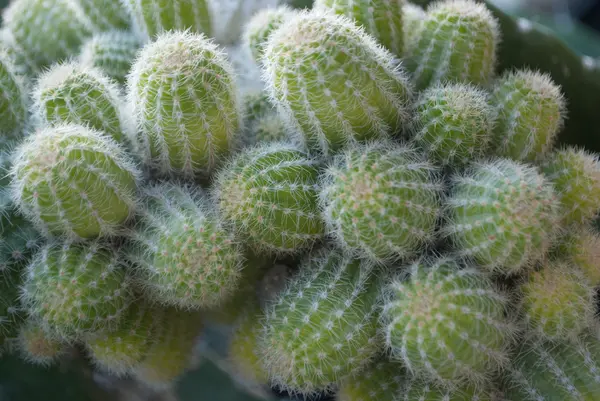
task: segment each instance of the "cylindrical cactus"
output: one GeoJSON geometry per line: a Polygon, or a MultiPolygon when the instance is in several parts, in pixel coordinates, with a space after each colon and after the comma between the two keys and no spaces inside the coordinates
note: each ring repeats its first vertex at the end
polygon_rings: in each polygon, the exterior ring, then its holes
{"type": "Polygon", "coordinates": [[[11,171],[12,183],[12,196],[19,209],[46,235],[66,236],[73,239],[89,238],[116,233],[134,210],[137,202],[135,194],[140,174],[124,149],[104,134],[82,126],[70,124],[46,128],[29,137],[16,151],[11,171]]]}
{"type": "Polygon", "coordinates": [[[326,155],[336,151],[347,143],[387,137],[400,131],[407,119],[407,104],[411,96],[411,89],[407,77],[391,53],[383,49],[361,28],[355,25],[350,19],[327,12],[312,11],[298,13],[270,35],[265,47],[262,59],[265,80],[269,94],[283,117],[296,131],[302,133],[309,148],[326,155]]]}
{"type": "Polygon", "coordinates": [[[125,84],[126,78],[130,70],[130,68],[137,55],[138,51],[142,46],[142,40],[132,33],[127,31],[109,31],[96,34],[84,43],[79,58],[79,62],[84,66],[90,68],[96,68],[102,71],[108,76],[121,84],[125,84]]]}
{"type": "Polygon", "coordinates": [[[295,393],[306,394],[321,390],[330,390],[335,383],[347,376],[358,372],[379,354],[382,342],[378,335],[378,318],[380,303],[379,283],[373,267],[369,263],[344,256],[336,251],[324,250],[310,256],[305,265],[301,267],[299,275],[293,278],[279,296],[267,306],[265,325],[262,341],[262,356],[272,384],[295,393]]]}
{"type": "Polygon", "coordinates": [[[145,204],[140,210],[140,219],[131,236],[132,244],[126,253],[129,259],[137,266],[136,275],[140,281],[147,297],[155,302],[185,308],[208,308],[215,307],[228,300],[239,286],[244,261],[240,244],[223,227],[215,213],[199,191],[191,187],[168,182],[147,188],[144,192],[145,204]]]}
{"type": "Polygon", "coordinates": [[[500,33],[497,21],[485,5],[471,0],[447,0],[434,3],[428,9],[425,17],[415,38],[410,41],[405,56],[407,69],[412,73],[412,77],[417,89],[421,90],[438,83],[445,81],[469,83],[480,85],[486,85],[493,76],[496,65],[497,49],[500,39],[500,33]]]}
{"type": "Polygon", "coordinates": [[[336,398],[337,401],[367,401],[371,400],[386,401],[394,401],[399,400],[404,388],[407,377],[403,366],[399,363],[390,361],[385,358],[381,358],[368,366],[355,375],[347,377],[340,383],[336,398]]]}
{"type": "Polygon", "coordinates": [[[398,57],[402,55],[404,48],[404,34],[403,7],[406,0],[316,0],[314,6],[315,10],[330,10],[337,14],[346,16],[355,21],[355,23],[361,26],[382,45],[398,57]]]}
{"type": "Polygon", "coordinates": [[[568,233],[561,238],[555,248],[555,256],[563,259],[569,264],[579,269],[592,286],[600,286],[600,234],[594,229],[588,227],[584,227],[568,233]]]}
{"type": "Polygon", "coordinates": [[[128,95],[138,127],[138,140],[144,161],[161,175],[182,175],[187,178],[210,174],[220,161],[229,154],[235,136],[241,127],[242,115],[235,86],[232,66],[218,47],[203,35],[186,32],[170,32],[160,36],[141,50],[128,76],[128,95]]]}
{"type": "Polygon", "coordinates": [[[415,374],[449,388],[459,382],[471,382],[477,385],[486,383],[493,374],[508,361],[508,351],[514,332],[513,325],[505,314],[510,299],[497,289],[486,275],[473,268],[463,268],[451,259],[442,258],[430,261],[417,260],[405,273],[408,277],[399,277],[390,285],[389,298],[384,308],[383,316],[386,323],[386,343],[392,354],[392,358],[402,361],[409,370],[415,374]]]}
{"type": "Polygon", "coordinates": [[[75,339],[102,331],[110,331],[116,329],[124,311],[126,311],[132,299],[131,286],[119,253],[115,249],[98,242],[93,242],[84,244],[51,242],[43,247],[33,259],[25,271],[22,292],[23,304],[28,313],[39,322],[46,331],[54,332],[68,339],[75,339]]]}
{"type": "Polygon", "coordinates": [[[585,224],[590,222],[597,216],[600,209],[600,160],[597,154],[590,153],[586,150],[572,147],[566,147],[550,154],[542,165],[542,170],[554,186],[559,198],[561,206],[561,220],[564,225],[577,224],[585,224]]]}
{"type": "Polygon", "coordinates": [[[320,198],[324,217],[329,231],[343,248],[355,252],[376,262],[382,263],[409,257],[418,251],[432,240],[441,208],[440,198],[443,186],[436,174],[436,168],[412,148],[384,142],[376,142],[372,144],[350,147],[342,154],[337,156],[327,170],[320,198]]]}
{"type": "Polygon", "coordinates": [[[446,203],[448,221],[443,231],[451,239],[458,254],[475,260],[479,265],[487,270],[509,275],[520,272],[542,258],[548,250],[553,239],[558,219],[558,203],[552,187],[539,171],[531,166],[506,159],[494,159],[489,161],[474,163],[466,173],[453,177],[453,190],[446,203]]]}
{"type": "Polygon", "coordinates": [[[19,140],[24,136],[28,119],[28,109],[29,103],[27,91],[23,77],[17,71],[14,61],[6,51],[0,51],[0,87],[3,95],[0,99],[0,119],[2,123],[0,130],[0,143],[4,144],[12,141],[19,140]]]}
{"type": "Polygon", "coordinates": [[[100,71],[94,68],[88,68],[77,62],[69,62],[54,65],[39,77],[33,92],[33,118],[39,126],[58,125],[70,123],[87,126],[109,135],[116,141],[126,146],[133,142],[134,130],[132,122],[127,114],[117,85],[100,71]]]}
{"type": "Polygon", "coordinates": [[[266,8],[258,12],[251,18],[244,31],[243,38],[244,45],[249,48],[254,59],[258,63],[260,63],[264,51],[264,47],[268,39],[270,34],[281,26],[294,15],[292,9],[284,5],[276,8],[266,8]]]}
{"type": "Polygon", "coordinates": [[[496,155],[516,160],[533,161],[542,159],[552,148],[559,132],[563,125],[565,114],[565,103],[560,88],[554,83],[549,75],[527,70],[508,71],[495,83],[491,97],[490,102],[494,109],[494,146],[496,155]]]}
{"type": "Polygon", "coordinates": [[[318,163],[293,146],[280,143],[272,143],[246,149],[236,156],[229,165],[221,170],[215,181],[214,196],[222,216],[240,236],[262,251],[273,253],[293,253],[311,246],[324,235],[324,225],[318,212],[318,163]]]}
{"type": "Polygon", "coordinates": [[[109,1],[103,0],[71,0],[79,5],[85,14],[89,19],[95,32],[100,32],[109,31],[115,29],[127,29],[131,27],[131,17],[123,3],[118,0],[109,1]]]}
{"type": "Polygon", "coordinates": [[[49,366],[55,363],[65,352],[66,345],[58,339],[49,334],[35,321],[30,319],[20,327],[17,347],[21,358],[30,363],[43,366],[49,366]]]}
{"type": "Polygon", "coordinates": [[[493,125],[492,109],[489,105],[486,93],[473,86],[465,84],[434,85],[422,93],[415,106],[415,115],[412,126],[415,143],[425,151],[429,159],[446,167],[457,168],[463,167],[472,161],[481,158],[486,152],[491,141],[493,125]]]}

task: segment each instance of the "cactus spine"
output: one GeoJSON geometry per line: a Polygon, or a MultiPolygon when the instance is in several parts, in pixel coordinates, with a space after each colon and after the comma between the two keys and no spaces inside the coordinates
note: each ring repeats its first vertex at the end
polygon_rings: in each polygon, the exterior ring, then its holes
{"type": "Polygon", "coordinates": [[[20,140],[25,131],[28,118],[28,98],[24,81],[22,77],[18,74],[13,60],[5,50],[0,53],[0,90],[3,95],[0,99],[0,119],[2,123],[0,130],[0,143],[4,143],[16,140],[20,140]]]}
{"type": "Polygon", "coordinates": [[[186,32],[170,32],[162,35],[142,49],[132,67],[128,80],[128,96],[138,125],[139,137],[138,141],[146,163],[161,175],[181,175],[187,178],[210,174],[224,156],[228,155],[235,135],[240,128],[242,115],[234,83],[232,67],[218,47],[203,35],[186,32]]]}
{"type": "Polygon", "coordinates": [[[264,48],[270,34],[281,26],[289,19],[293,16],[293,10],[286,6],[282,6],[274,9],[270,8],[266,8],[256,13],[245,28],[243,38],[244,45],[250,49],[252,56],[257,63],[260,63],[263,54],[264,48]]]}
{"type": "Polygon", "coordinates": [[[295,131],[302,133],[309,149],[328,155],[350,142],[387,137],[398,132],[407,118],[407,103],[412,95],[408,80],[398,64],[394,64],[392,55],[375,43],[373,39],[346,17],[316,12],[300,12],[272,34],[266,44],[262,60],[265,80],[270,97],[282,115],[295,131]]]}

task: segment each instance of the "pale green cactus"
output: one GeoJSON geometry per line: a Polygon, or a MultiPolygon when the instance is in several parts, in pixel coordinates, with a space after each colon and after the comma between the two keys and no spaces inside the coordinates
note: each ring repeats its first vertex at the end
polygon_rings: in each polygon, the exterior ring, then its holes
{"type": "Polygon", "coordinates": [[[390,361],[385,357],[377,360],[361,371],[353,376],[349,376],[340,383],[336,399],[339,401],[368,401],[372,400],[385,401],[397,401],[403,392],[406,383],[407,375],[403,366],[399,363],[390,361]]]}
{"type": "Polygon", "coordinates": [[[588,227],[582,227],[566,234],[560,238],[555,249],[556,256],[565,260],[569,265],[573,265],[580,270],[593,287],[600,286],[600,235],[595,229],[588,227]]]}
{"type": "Polygon", "coordinates": [[[284,24],[293,14],[293,10],[286,6],[282,6],[275,8],[266,8],[256,13],[250,20],[245,28],[244,33],[242,38],[244,45],[250,49],[252,56],[257,63],[260,63],[263,54],[264,48],[270,34],[284,24]]]}
{"type": "Polygon", "coordinates": [[[0,130],[0,143],[5,144],[19,140],[24,136],[28,121],[29,116],[28,112],[29,102],[25,81],[18,71],[13,60],[6,50],[0,50],[0,89],[3,95],[0,99],[0,119],[2,123],[0,130]]]}
{"type": "Polygon", "coordinates": [[[95,32],[100,32],[109,31],[115,29],[127,29],[131,27],[131,18],[124,4],[119,0],[108,1],[104,0],[70,0],[80,6],[84,13],[89,19],[93,27],[95,32]]]}
{"type": "Polygon", "coordinates": [[[411,43],[418,38],[421,23],[424,21],[426,14],[423,8],[410,2],[405,2],[402,8],[403,16],[402,20],[404,40],[404,54],[407,48],[411,47],[411,43]]]}
{"type": "Polygon", "coordinates": [[[20,357],[29,363],[46,367],[55,364],[66,352],[67,346],[60,339],[48,334],[36,321],[30,319],[20,327],[17,347],[20,357]]]}

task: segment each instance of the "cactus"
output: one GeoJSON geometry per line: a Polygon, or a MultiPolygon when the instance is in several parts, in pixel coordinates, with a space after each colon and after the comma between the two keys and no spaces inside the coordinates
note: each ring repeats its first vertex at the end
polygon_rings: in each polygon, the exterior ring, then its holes
{"type": "Polygon", "coordinates": [[[265,253],[294,253],[311,246],[324,235],[324,225],[320,218],[318,208],[318,164],[292,145],[273,143],[258,146],[244,150],[234,158],[228,166],[219,172],[213,190],[216,201],[222,216],[237,233],[246,240],[250,245],[265,253]]]}
{"type": "Polygon", "coordinates": [[[222,226],[218,218],[202,194],[190,186],[185,186],[174,183],[165,183],[150,187],[145,190],[143,196],[147,200],[140,212],[141,219],[131,235],[132,245],[126,256],[137,266],[136,272],[147,297],[159,303],[186,308],[209,308],[217,306],[228,300],[239,286],[243,265],[243,255],[239,244],[222,226]]]}
{"type": "Polygon", "coordinates": [[[289,140],[293,141],[297,137],[294,135],[289,133],[288,128],[282,118],[276,113],[270,113],[256,119],[251,125],[247,127],[247,131],[243,137],[243,142],[245,146],[250,147],[263,143],[282,142],[289,140]]]}
{"type": "Polygon", "coordinates": [[[448,389],[431,384],[420,379],[414,379],[408,381],[402,391],[403,395],[395,399],[398,401],[483,401],[494,401],[495,399],[483,388],[479,388],[472,386],[461,386],[452,389],[448,389]]]}
{"type": "Polygon", "coordinates": [[[205,0],[120,0],[123,5],[132,18],[134,28],[138,36],[147,38],[149,40],[154,40],[163,33],[171,31],[185,31],[198,34],[202,33],[207,35],[212,36],[213,26],[209,1],[205,0]]]}
{"type": "Polygon", "coordinates": [[[126,31],[110,31],[96,34],[84,43],[79,58],[79,62],[85,67],[98,69],[111,78],[121,84],[125,84],[127,75],[139,49],[142,47],[142,42],[138,37],[131,33],[126,31]]]}
{"type": "Polygon", "coordinates": [[[127,114],[117,85],[100,71],[94,68],[88,68],[76,62],[69,62],[54,65],[39,77],[33,93],[33,116],[39,126],[58,125],[69,123],[87,126],[107,134],[120,143],[126,145],[133,142],[134,128],[127,114]]]}
{"type": "Polygon", "coordinates": [[[131,69],[128,79],[128,95],[138,126],[138,140],[146,164],[163,176],[180,175],[186,178],[208,175],[229,152],[234,138],[240,128],[242,115],[234,83],[232,67],[218,47],[203,35],[186,32],[171,32],[160,36],[142,49],[131,69]]]}
{"type": "Polygon", "coordinates": [[[495,153],[502,157],[531,162],[541,160],[552,148],[558,134],[564,125],[565,107],[563,96],[559,88],[552,81],[549,75],[527,70],[518,70],[505,73],[494,86],[491,102],[494,108],[494,118],[495,122],[494,135],[495,153]]]}
{"type": "Polygon", "coordinates": [[[161,328],[155,332],[154,340],[142,362],[134,370],[134,377],[151,388],[160,390],[170,387],[189,368],[192,358],[195,344],[203,325],[202,321],[197,312],[184,311],[167,307],[163,312],[165,317],[161,328]]]}
{"type": "Polygon", "coordinates": [[[18,348],[21,358],[32,364],[39,365],[45,367],[55,364],[60,357],[64,355],[66,347],[64,343],[45,332],[41,326],[35,321],[30,319],[20,327],[18,338],[18,348]]]}
{"type": "Polygon", "coordinates": [[[128,157],[125,151],[104,134],[82,126],[70,124],[46,128],[27,138],[16,151],[14,162],[10,172],[12,180],[11,194],[16,204],[27,217],[34,222],[40,231],[49,236],[61,235],[74,239],[91,238],[101,235],[107,235],[117,233],[120,225],[125,222],[135,209],[136,203],[135,193],[140,174],[128,157]]]}
{"type": "Polygon", "coordinates": [[[543,258],[555,236],[556,224],[558,220],[558,202],[551,185],[534,167],[506,159],[493,159],[489,161],[474,163],[469,170],[463,174],[454,176],[452,193],[446,202],[447,214],[447,223],[443,230],[444,235],[451,239],[458,254],[473,259],[484,269],[508,275],[512,275],[521,272],[543,258]]]}
{"type": "Polygon", "coordinates": [[[31,224],[24,217],[17,213],[13,206],[9,205],[0,216],[0,279],[5,275],[10,275],[14,272],[18,272],[27,265],[31,257],[42,244],[42,240],[39,234],[31,224]]]}
{"type": "Polygon", "coordinates": [[[590,326],[594,319],[595,307],[595,290],[580,272],[568,263],[560,262],[549,262],[543,269],[532,274],[520,288],[522,295],[522,307],[525,320],[528,324],[531,331],[537,333],[539,337],[549,340],[560,340],[576,338],[583,330],[590,326]]]}
{"type": "Polygon", "coordinates": [[[3,272],[0,276],[0,354],[3,349],[10,348],[11,343],[18,335],[19,329],[25,319],[26,315],[20,303],[19,287],[21,280],[19,276],[20,271],[13,270],[9,272],[3,272]]]}
{"type": "Polygon", "coordinates": [[[406,375],[402,365],[395,362],[391,362],[386,359],[380,359],[370,365],[362,371],[355,375],[347,378],[340,383],[336,399],[339,401],[367,401],[371,400],[386,401],[391,401],[400,400],[399,396],[402,394],[406,379],[406,375]]]}
{"type": "Polygon", "coordinates": [[[320,390],[330,390],[335,383],[359,371],[375,358],[381,349],[377,323],[380,304],[379,283],[372,266],[366,262],[352,259],[335,251],[324,250],[310,256],[300,270],[299,275],[293,278],[279,296],[267,306],[262,345],[263,362],[272,383],[293,393],[310,394],[320,390]]]}
{"type": "Polygon", "coordinates": [[[130,28],[132,22],[126,8],[122,2],[118,0],[114,1],[96,0],[74,0],[81,8],[90,21],[93,27],[95,32],[103,32],[115,29],[126,29],[130,28]]]}
{"type": "Polygon", "coordinates": [[[313,7],[317,10],[330,10],[335,13],[340,15],[344,15],[355,21],[355,23],[361,26],[382,45],[398,57],[402,55],[404,48],[404,33],[403,8],[405,4],[405,0],[386,0],[382,1],[374,0],[316,0],[313,7]]]}
{"type": "Polygon", "coordinates": [[[414,140],[426,153],[429,159],[447,167],[460,168],[472,161],[482,158],[487,151],[492,138],[492,131],[494,124],[491,107],[489,105],[486,93],[471,85],[459,84],[434,85],[423,92],[416,104],[416,111],[413,124],[414,140]]]}
{"type": "Polygon", "coordinates": [[[261,90],[257,90],[255,91],[250,91],[244,94],[242,98],[243,109],[244,111],[244,118],[246,121],[245,126],[250,126],[258,119],[267,115],[277,114],[267,94],[261,90]]]}
{"type": "Polygon", "coordinates": [[[38,73],[55,62],[60,61],[77,54],[83,41],[92,34],[93,27],[89,19],[77,3],[71,0],[14,0],[4,11],[2,19],[6,28],[10,31],[13,41],[19,52],[19,57],[30,73],[38,73]]]}
{"type": "Polygon", "coordinates": [[[515,354],[512,364],[507,370],[505,381],[505,390],[506,398],[510,400],[535,401],[543,400],[578,401],[590,401],[597,400],[600,396],[600,378],[598,374],[600,370],[600,344],[597,338],[588,334],[583,336],[575,343],[565,341],[548,343],[533,339],[524,342],[515,354]]]}
{"type": "Polygon", "coordinates": [[[28,119],[28,108],[29,104],[25,83],[22,76],[18,72],[13,60],[6,50],[0,51],[0,88],[3,95],[0,99],[0,119],[2,123],[0,130],[0,143],[5,143],[21,139],[25,132],[28,119]]]}
{"type": "Polygon", "coordinates": [[[585,224],[590,222],[597,216],[600,209],[600,162],[597,154],[593,154],[585,150],[572,147],[567,147],[551,153],[543,163],[542,169],[555,188],[561,204],[561,222],[566,225],[573,224],[585,224]]]}
{"type": "Polygon", "coordinates": [[[422,23],[416,39],[411,41],[405,55],[407,69],[411,72],[414,83],[417,89],[421,90],[443,81],[470,83],[478,85],[487,85],[493,76],[496,65],[497,49],[500,39],[500,34],[497,20],[492,15],[485,5],[479,4],[472,0],[447,0],[434,3],[428,8],[426,16],[422,23]]]}
{"type": "Polygon", "coordinates": [[[583,274],[592,286],[600,286],[600,235],[593,229],[588,227],[584,227],[574,231],[570,232],[561,238],[558,244],[555,248],[554,253],[560,258],[565,259],[567,263],[576,266],[583,274]]]}
{"type": "Polygon", "coordinates": [[[346,17],[316,11],[312,12],[299,12],[279,29],[273,32],[266,43],[262,60],[264,78],[270,96],[282,116],[294,131],[301,132],[309,149],[325,155],[335,152],[348,143],[370,139],[385,138],[400,131],[407,120],[407,106],[412,92],[406,76],[392,54],[382,48],[367,34],[346,17]]]}
{"type": "Polygon", "coordinates": [[[505,315],[509,301],[508,297],[498,290],[487,276],[470,267],[462,268],[451,259],[440,258],[432,261],[420,260],[413,263],[408,270],[390,285],[390,298],[386,303],[383,314],[385,325],[387,347],[391,350],[393,359],[402,361],[411,372],[448,388],[462,382],[478,384],[487,383],[492,375],[508,361],[508,351],[514,331],[512,323],[505,315]]]}
{"type": "Polygon", "coordinates": [[[422,7],[411,2],[405,2],[402,7],[403,18],[402,16],[403,34],[404,52],[405,54],[407,48],[411,47],[411,43],[418,38],[418,34],[421,25],[425,18],[426,14],[422,7]]]}
{"type": "Polygon", "coordinates": [[[294,15],[292,10],[286,6],[282,6],[275,8],[266,8],[258,12],[251,18],[244,31],[243,40],[244,45],[250,49],[252,56],[257,63],[261,62],[265,44],[268,39],[270,34],[281,26],[294,15]]]}
{"type": "Polygon", "coordinates": [[[436,169],[412,148],[384,142],[377,142],[349,148],[332,162],[326,173],[320,198],[323,212],[323,217],[327,224],[328,231],[343,248],[379,263],[384,263],[411,256],[419,251],[433,239],[437,220],[440,214],[442,185],[436,174],[436,169]]]}
{"type": "Polygon", "coordinates": [[[35,256],[24,273],[24,281],[21,293],[24,307],[31,316],[39,321],[45,331],[54,332],[66,339],[77,339],[102,331],[110,331],[115,329],[131,301],[131,286],[118,252],[111,248],[98,242],[84,244],[72,243],[57,243],[51,242],[43,247],[35,256]]]}

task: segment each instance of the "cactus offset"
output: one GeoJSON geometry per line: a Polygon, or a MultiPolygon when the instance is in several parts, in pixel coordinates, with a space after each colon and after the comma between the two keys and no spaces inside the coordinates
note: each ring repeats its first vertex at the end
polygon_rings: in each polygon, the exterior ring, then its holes
{"type": "Polygon", "coordinates": [[[251,18],[244,31],[243,39],[244,45],[250,49],[252,56],[257,63],[261,62],[265,44],[268,39],[270,34],[281,26],[289,19],[293,16],[293,12],[288,6],[283,6],[273,9],[269,7],[258,12],[251,18]]]}
{"type": "Polygon", "coordinates": [[[55,364],[57,361],[65,352],[66,347],[64,343],[50,335],[36,322],[30,319],[20,327],[18,338],[18,350],[21,358],[30,363],[46,367],[55,364]]]}

